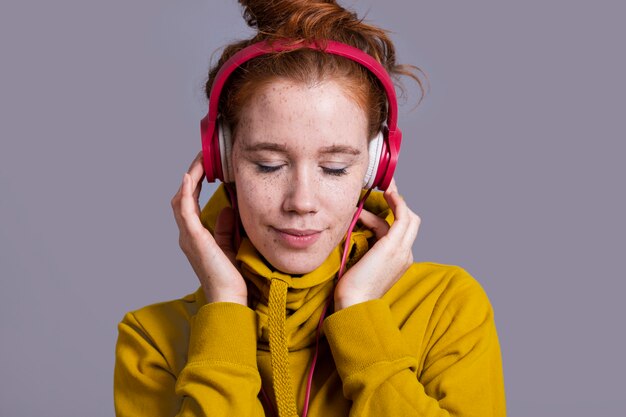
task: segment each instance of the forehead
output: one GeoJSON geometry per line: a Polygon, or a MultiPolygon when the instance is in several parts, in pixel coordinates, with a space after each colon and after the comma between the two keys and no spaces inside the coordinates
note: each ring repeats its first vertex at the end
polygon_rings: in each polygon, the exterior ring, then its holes
{"type": "Polygon", "coordinates": [[[257,142],[275,142],[285,146],[294,145],[312,147],[321,147],[341,144],[358,147],[367,147],[367,115],[361,108],[347,93],[344,86],[334,81],[327,81],[309,85],[281,79],[272,82],[257,91],[242,108],[236,135],[238,141],[242,141],[247,145],[252,145],[257,142]]]}

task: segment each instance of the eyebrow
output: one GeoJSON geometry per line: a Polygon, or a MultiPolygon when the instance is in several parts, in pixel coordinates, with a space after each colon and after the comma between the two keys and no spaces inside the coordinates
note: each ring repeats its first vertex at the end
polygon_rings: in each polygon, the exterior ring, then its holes
{"type": "Polygon", "coordinates": [[[360,155],[361,151],[358,149],[345,145],[330,145],[332,146],[325,147],[320,150],[318,154],[341,154],[360,155]]]}
{"type": "MultiPolygon", "coordinates": [[[[288,153],[287,147],[281,144],[266,142],[262,142],[251,145],[244,145],[244,151],[246,152],[269,151],[283,153],[288,153]]],[[[361,155],[361,150],[345,145],[333,145],[321,148],[317,153],[321,155],[330,154],[340,154],[361,155]]]]}
{"type": "Polygon", "coordinates": [[[268,151],[284,153],[287,153],[287,148],[283,145],[275,143],[267,142],[262,142],[251,145],[247,144],[244,147],[244,151],[247,152],[268,151]]]}

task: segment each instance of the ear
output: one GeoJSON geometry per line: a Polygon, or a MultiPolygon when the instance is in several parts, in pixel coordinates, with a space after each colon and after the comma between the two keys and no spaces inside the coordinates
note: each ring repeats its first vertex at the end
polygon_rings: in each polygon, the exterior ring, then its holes
{"type": "Polygon", "coordinates": [[[226,183],[230,183],[234,182],[234,178],[232,164],[232,133],[229,125],[220,118],[218,121],[218,129],[221,161],[224,181],[226,183]]]}
{"type": "Polygon", "coordinates": [[[363,188],[367,189],[371,188],[376,177],[378,169],[384,142],[384,134],[382,130],[373,138],[369,141],[368,148],[369,161],[366,173],[363,182],[363,188]]]}

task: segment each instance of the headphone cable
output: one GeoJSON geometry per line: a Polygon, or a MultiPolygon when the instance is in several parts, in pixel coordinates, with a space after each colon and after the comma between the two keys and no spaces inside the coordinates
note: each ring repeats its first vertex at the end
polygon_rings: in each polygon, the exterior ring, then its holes
{"type": "MultiPolygon", "coordinates": [[[[323,322],[330,304],[333,299],[334,290],[329,296],[322,311],[316,331],[316,338],[315,351],[309,371],[307,379],[307,384],[305,396],[305,401],[303,409],[302,417],[307,417],[313,376],[319,352],[319,343],[323,322]]],[[[373,189],[369,188],[358,204],[358,208],[354,215],[346,236],[340,267],[337,278],[337,282],[341,279],[344,273],[347,260],[348,249],[350,245],[350,239],[353,230],[363,209],[364,203],[373,189]]]]}

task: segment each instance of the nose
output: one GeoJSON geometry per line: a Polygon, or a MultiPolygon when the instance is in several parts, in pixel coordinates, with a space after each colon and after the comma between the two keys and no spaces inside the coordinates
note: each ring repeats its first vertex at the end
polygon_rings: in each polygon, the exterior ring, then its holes
{"type": "Polygon", "coordinates": [[[317,190],[319,186],[315,180],[315,176],[314,169],[308,169],[304,166],[293,170],[293,174],[287,179],[286,192],[283,203],[283,209],[288,212],[300,214],[306,214],[317,213],[319,201],[317,197],[317,190]]]}

